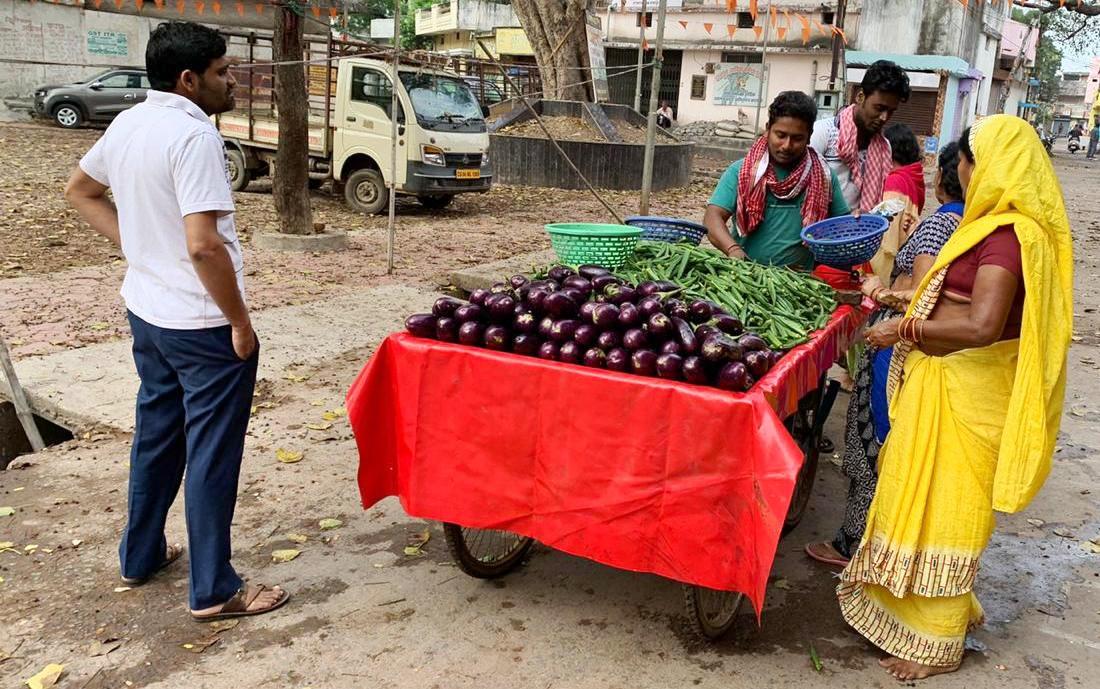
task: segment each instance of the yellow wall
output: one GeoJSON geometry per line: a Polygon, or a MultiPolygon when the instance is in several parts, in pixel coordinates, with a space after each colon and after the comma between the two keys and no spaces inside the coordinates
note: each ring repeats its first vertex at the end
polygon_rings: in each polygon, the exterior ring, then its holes
{"type": "Polygon", "coordinates": [[[525,33],[522,28],[496,28],[495,50],[497,54],[533,56],[534,54],[530,43],[525,33]]]}

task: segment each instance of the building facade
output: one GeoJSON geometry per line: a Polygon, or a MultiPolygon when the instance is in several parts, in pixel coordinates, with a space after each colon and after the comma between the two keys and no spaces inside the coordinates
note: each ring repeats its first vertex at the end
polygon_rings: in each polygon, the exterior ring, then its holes
{"type": "Polygon", "coordinates": [[[459,57],[485,57],[479,45],[479,40],[488,47],[493,56],[508,62],[522,62],[533,61],[533,51],[510,4],[485,0],[446,0],[417,11],[415,17],[415,31],[417,36],[431,37],[433,51],[459,57]]]}

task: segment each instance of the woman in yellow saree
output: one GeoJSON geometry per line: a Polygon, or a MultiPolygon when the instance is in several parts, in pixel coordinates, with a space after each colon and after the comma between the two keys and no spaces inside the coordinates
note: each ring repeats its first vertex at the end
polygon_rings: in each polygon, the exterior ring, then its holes
{"type": "Polygon", "coordinates": [[[1060,187],[1047,155],[1033,129],[1019,118],[998,114],[984,119],[962,135],[959,175],[966,191],[964,219],[920,284],[904,318],[881,322],[868,331],[867,340],[878,347],[895,345],[888,387],[891,427],[880,457],[880,477],[862,543],[841,577],[838,594],[842,615],[854,629],[891,655],[880,663],[897,679],[910,680],[953,671],[961,662],[966,631],[984,620],[973,590],[979,559],[994,529],[993,511],[1016,512],[1027,506],[1048,475],[1063,402],[1067,354],[1072,328],[1072,250],[1070,233],[1060,187]]]}

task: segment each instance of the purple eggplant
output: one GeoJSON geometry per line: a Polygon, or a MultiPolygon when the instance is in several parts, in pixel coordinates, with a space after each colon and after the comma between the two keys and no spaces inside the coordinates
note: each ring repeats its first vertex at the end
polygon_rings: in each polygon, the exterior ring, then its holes
{"type": "Polygon", "coordinates": [[[483,335],[484,327],[481,323],[474,321],[468,321],[461,324],[458,331],[458,343],[469,346],[481,346],[484,342],[483,335]]]}
{"type": "Polygon", "coordinates": [[[531,313],[524,313],[515,317],[513,321],[513,329],[519,333],[528,334],[533,334],[537,333],[539,320],[531,313]]]}
{"type": "Polygon", "coordinates": [[[525,303],[522,301],[517,301],[513,311],[514,316],[519,316],[525,314],[529,314],[534,315],[534,311],[525,303]]]}
{"type": "Polygon", "coordinates": [[[682,365],[682,373],[685,381],[699,385],[705,385],[709,383],[709,378],[704,361],[698,356],[689,356],[684,358],[682,365]]]}
{"type": "Polygon", "coordinates": [[[663,305],[659,297],[653,296],[646,296],[638,301],[636,305],[641,314],[643,319],[647,319],[653,315],[659,313],[663,313],[663,305]]]}
{"type": "Polygon", "coordinates": [[[570,341],[561,344],[558,351],[558,358],[561,362],[577,364],[581,362],[582,352],[581,347],[574,342],[570,341]]]}
{"type": "Polygon", "coordinates": [[[658,350],[660,354],[680,354],[683,352],[681,344],[675,340],[667,340],[661,344],[658,350]]]}
{"type": "Polygon", "coordinates": [[[625,328],[631,328],[636,327],[642,323],[642,314],[634,304],[630,303],[624,303],[619,307],[620,311],[618,319],[619,325],[625,328]]]}
{"type": "Polygon", "coordinates": [[[561,291],[557,291],[548,295],[543,302],[542,307],[549,315],[559,319],[566,318],[570,318],[577,314],[578,309],[578,305],[577,301],[567,294],[561,291]]]}
{"type": "Polygon", "coordinates": [[[658,358],[656,364],[658,376],[665,379],[674,380],[678,380],[682,378],[682,364],[683,360],[678,354],[661,354],[658,358]]]}
{"type": "Polygon", "coordinates": [[[558,345],[552,341],[542,342],[537,351],[537,356],[541,359],[553,361],[558,359],[558,345]]]}
{"type": "Polygon", "coordinates": [[[622,304],[634,302],[638,297],[636,290],[628,285],[610,285],[606,288],[605,293],[609,298],[612,303],[621,305],[622,304]]]}
{"type": "Polygon", "coordinates": [[[563,287],[560,292],[570,297],[575,303],[579,305],[585,302],[589,295],[581,290],[569,287],[563,287]]]}
{"type": "Polygon", "coordinates": [[[585,301],[579,308],[579,319],[586,323],[591,323],[593,313],[600,303],[593,301],[585,301]]]}
{"type": "Polygon", "coordinates": [[[606,351],[618,347],[622,344],[621,338],[618,332],[610,330],[599,333],[597,340],[597,346],[606,351]]]}
{"type": "Polygon", "coordinates": [[[588,279],[580,275],[571,275],[562,281],[562,287],[577,289],[590,293],[592,289],[592,284],[588,279]]]}
{"type": "Polygon", "coordinates": [[[717,376],[715,384],[718,388],[725,390],[739,392],[747,391],[752,384],[752,380],[745,365],[740,362],[730,362],[722,367],[717,376]]]}
{"type": "Polygon", "coordinates": [[[697,326],[694,332],[696,339],[701,342],[711,335],[719,334],[722,332],[713,326],[708,324],[704,324],[697,326]]]}
{"type": "Polygon", "coordinates": [[[643,296],[648,296],[657,292],[657,283],[654,281],[645,281],[637,284],[636,291],[643,296]]]}
{"type": "Polygon", "coordinates": [[[616,276],[609,274],[602,274],[591,279],[593,292],[602,295],[609,285],[616,284],[621,284],[622,280],[616,276]]]}
{"type": "Polygon", "coordinates": [[[676,332],[676,335],[682,347],[682,351],[686,354],[693,354],[697,352],[698,344],[697,340],[691,327],[685,319],[675,316],[670,317],[676,332]]]}
{"type": "Polygon", "coordinates": [[[743,357],[743,347],[735,340],[723,334],[714,334],[703,340],[700,346],[700,354],[707,362],[714,363],[738,361],[743,357]]]}
{"type": "Polygon", "coordinates": [[[690,312],[689,319],[692,323],[699,324],[706,323],[714,314],[711,302],[699,299],[691,302],[688,307],[690,312]]]}
{"type": "Polygon", "coordinates": [[[437,317],[432,314],[415,314],[409,316],[405,321],[406,330],[414,336],[426,338],[435,338],[436,334],[437,317]]]}
{"type": "Polygon", "coordinates": [[[746,333],[739,338],[738,342],[746,352],[753,351],[762,351],[767,350],[767,345],[765,341],[757,335],[750,333],[746,333]]]}
{"type": "Polygon", "coordinates": [[[550,337],[556,341],[561,342],[571,341],[580,322],[572,319],[555,320],[550,332],[550,337]]]}
{"type": "Polygon", "coordinates": [[[779,362],[783,356],[781,352],[774,350],[770,352],[770,367],[775,367],[779,362]]]}
{"type": "Polygon", "coordinates": [[[476,304],[471,303],[462,305],[455,310],[453,315],[460,323],[464,323],[472,321],[480,321],[484,316],[484,309],[476,304]]]}
{"type": "Polygon", "coordinates": [[[743,361],[750,374],[757,380],[767,373],[771,365],[770,355],[768,352],[755,350],[747,352],[744,356],[743,361]]]}
{"type": "Polygon", "coordinates": [[[516,305],[515,299],[510,295],[503,293],[498,293],[486,298],[485,307],[489,320],[498,323],[505,323],[510,321],[514,316],[514,309],[516,305]]]}
{"type": "Polygon", "coordinates": [[[668,300],[665,305],[665,312],[671,317],[679,318],[686,321],[690,316],[690,311],[687,305],[681,300],[673,298],[668,300]]]}
{"type": "Polygon", "coordinates": [[[645,376],[655,376],[658,356],[654,351],[646,349],[640,349],[631,353],[631,372],[645,376]]]}
{"type": "Polygon", "coordinates": [[[669,317],[661,313],[656,313],[649,317],[645,325],[645,329],[650,337],[656,340],[663,340],[667,339],[673,335],[674,329],[672,322],[669,317]]]}
{"type": "Polygon", "coordinates": [[[509,277],[509,283],[513,289],[518,290],[530,283],[528,278],[520,273],[509,277]]]}
{"type": "Polygon", "coordinates": [[[453,316],[458,308],[463,306],[468,303],[453,297],[444,296],[437,299],[434,303],[432,309],[432,314],[438,317],[453,316]]]}
{"type": "Polygon", "coordinates": [[[607,268],[601,266],[590,264],[586,264],[578,267],[577,272],[582,276],[590,280],[598,276],[611,274],[607,268]]]}
{"type": "Polygon", "coordinates": [[[738,336],[743,333],[743,323],[738,319],[728,315],[718,315],[712,319],[711,324],[718,329],[729,335],[738,336]]]}
{"type": "Polygon", "coordinates": [[[469,301],[473,304],[480,306],[484,305],[486,299],[491,293],[488,289],[480,288],[476,288],[471,294],[469,301]]]}
{"type": "Polygon", "coordinates": [[[528,290],[524,300],[527,305],[534,313],[542,313],[545,299],[552,292],[546,287],[533,288],[528,290]]]}
{"type": "Polygon", "coordinates": [[[453,342],[457,341],[458,331],[460,323],[453,316],[444,316],[438,318],[436,326],[436,339],[446,342],[453,342]]]}
{"type": "Polygon", "coordinates": [[[583,365],[596,368],[604,368],[606,364],[606,353],[602,349],[595,347],[585,350],[583,357],[583,365]]]}
{"type": "Polygon", "coordinates": [[[625,372],[629,371],[631,363],[630,360],[630,355],[625,349],[619,348],[614,348],[607,352],[606,361],[606,368],[614,371],[625,372]]]}
{"type": "Polygon", "coordinates": [[[594,309],[592,317],[592,323],[599,328],[609,328],[617,326],[620,312],[619,307],[612,304],[601,304],[594,309]]]}
{"type": "Polygon", "coordinates": [[[532,334],[521,333],[514,336],[512,342],[512,351],[519,354],[526,355],[536,355],[540,345],[537,336],[532,334]]]}
{"type": "Polygon", "coordinates": [[[566,278],[576,273],[572,269],[566,266],[558,265],[549,269],[547,276],[551,279],[561,284],[566,278]]]}
{"type": "Polygon", "coordinates": [[[511,339],[510,334],[507,328],[501,325],[492,325],[484,330],[484,341],[487,348],[498,351],[506,351],[510,344],[511,339]]]}
{"type": "Polygon", "coordinates": [[[593,325],[587,323],[583,323],[576,328],[572,340],[582,347],[587,348],[595,344],[599,335],[599,330],[593,325]]]}
{"type": "Polygon", "coordinates": [[[538,322],[537,333],[544,340],[552,339],[551,338],[552,329],[555,322],[553,318],[545,317],[538,322]]]}
{"type": "Polygon", "coordinates": [[[648,343],[648,338],[645,332],[639,328],[633,328],[628,330],[624,333],[622,341],[625,348],[632,351],[643,349],[647,347],[648,343]]]}

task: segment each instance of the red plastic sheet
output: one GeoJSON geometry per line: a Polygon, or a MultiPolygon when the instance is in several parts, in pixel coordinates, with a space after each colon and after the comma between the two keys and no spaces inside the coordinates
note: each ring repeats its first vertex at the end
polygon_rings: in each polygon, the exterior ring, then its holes
{"type": "Polygon", "coordinates": [[[778,539],[803,456],[780,421],[844,348],[863,319],[862,313],[843,306],[813,341],[792,351],[747,394],[550,362],[396,334],[386,339],[350,388],[347,407],[360,452],[359,485],[364,507],[396,494],[409,515],[472,527],[499,529],[534,537],[548,546],[618,568],[651,573],[710,588],[746,592],[759,614],[778,539]]]}

